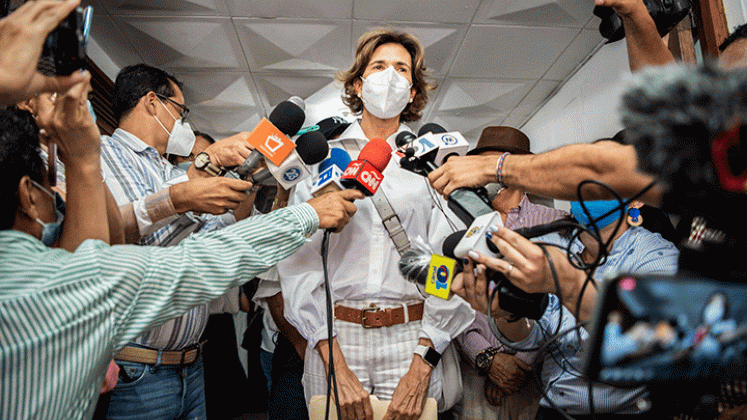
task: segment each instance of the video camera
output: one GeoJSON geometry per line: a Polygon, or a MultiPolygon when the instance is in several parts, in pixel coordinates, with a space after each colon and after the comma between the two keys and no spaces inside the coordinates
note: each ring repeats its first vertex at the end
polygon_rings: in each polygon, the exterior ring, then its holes
{"type": "MultiPolygon", "coordinates": [[[[75,71],[84,67],[87,56],[86,49],[93,13],[93,9],[90,5],[85,7],[78,7],[65,18],[53,31],[49,33],[44,43],[42,53],[37,68],[42,74],[53,76],[62,76],[71,74],[75,71]]],[[[0,5],[0,18],[3,18],[25,3],[25,0],[4,0],[0,5]]]]}
{"type": "Polygon", "coordinates": [[[623,274],[603,283],[590,334],[591,338],[585,361],[586,373],[590,379],[623,386],[691,380],[710,380],[716,382],[743,377],[747,371],[744,361],[747,348],[747,277],[744,260],[747,249],[747,223],[743,220],[747,203],[747,70],[722,71],[710,63],[696,69],[683,66],[647,70],[640,75],[632,88],[623,96],[624,124],[628,130],[625,139],[637,149],[639,170],[658,176],[663,191],[662,210],[692,219],[692,233],[680,245],[679,272],[674,276],[634,275],[623,274]]]}

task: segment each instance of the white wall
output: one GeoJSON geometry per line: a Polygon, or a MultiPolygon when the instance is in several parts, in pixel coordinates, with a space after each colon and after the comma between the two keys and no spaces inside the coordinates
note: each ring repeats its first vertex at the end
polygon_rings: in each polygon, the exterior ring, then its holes
{"type": "Polygon", "coordinates": [[[723,0],[729,32],[733,31],[734,28],[747,22],[747,3],[743,0],[723,0]]]}
{"type": "Polygon", "coordinates": [[[539,152],[549,150],[571,143],[590,142],[603,137],[610,137],[622,128],[618,116],[619,98],[623,91],[624,78],[630,74],[625,40],[619,42],[603,46],[534,116],[523,125],[522,129],[531,139],[533,152],[539,152]]]}

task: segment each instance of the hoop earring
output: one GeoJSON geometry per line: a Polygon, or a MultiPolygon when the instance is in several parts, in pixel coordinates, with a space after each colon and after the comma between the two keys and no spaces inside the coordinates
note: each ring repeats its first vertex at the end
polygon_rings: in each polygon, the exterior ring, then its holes
{"type": "Polygon", "coordinates": [[[643,219],[638,208],[630,208],[628,211],[627,221],[629,225],[634,226],[636,227],[641,225],[643,221],[643,219]]]}

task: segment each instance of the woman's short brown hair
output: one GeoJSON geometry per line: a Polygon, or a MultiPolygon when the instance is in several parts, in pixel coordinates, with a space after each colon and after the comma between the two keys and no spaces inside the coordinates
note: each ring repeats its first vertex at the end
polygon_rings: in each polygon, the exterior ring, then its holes
{"type": "Polygon", "coordinates": [[[412,102],[408,104],[400,115],[400,122],[416,121],[422,117],[422,111],[426,104],[428,91],[434,89],[435,85],[425,79],[428,75],[424,62],[424,53],[421,43],[413,36],[403,32],[382,28],[365,33],[359,38],[353,65],[346,71],[339,71],[336,78],[344,84],[342,100],[355,114],[360,114],[363,109],[363,101],[358,97],[354,82],[362,76],[375,50],[383,44],[394,43],[402,45],[410,54],[412,61],[412,82],[416,92],[412,102]]]}

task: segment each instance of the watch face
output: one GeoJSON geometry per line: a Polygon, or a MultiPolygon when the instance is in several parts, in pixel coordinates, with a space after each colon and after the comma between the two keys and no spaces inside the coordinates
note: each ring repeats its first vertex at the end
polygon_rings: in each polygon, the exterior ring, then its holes
{"type": "Polygon", "coordinates": [[[196,168],[201,170],[204,169],[210,162],[209,157],[210,156],[206,153],[203,152],[198,154],[195,158],[194,163],[196,168]]]}
{"type": "Polygon", "coordinates": [[[483,370],[487,370],[489,366],[489,362],[490,360],[488,354],[484,352],[482,352],[476,356],[476,365],[478,369],[483,370]]]}

